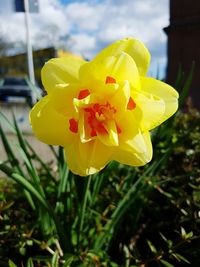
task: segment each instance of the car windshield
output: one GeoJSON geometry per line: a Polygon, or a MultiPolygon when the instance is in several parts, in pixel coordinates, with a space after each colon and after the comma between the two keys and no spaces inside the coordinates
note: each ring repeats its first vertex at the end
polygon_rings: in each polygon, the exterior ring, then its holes
{"type": "Polygon", "coordinates": [[[27,86],[27,83],[25,79],[19,78],[5,78],[4,83],[2,84],[7,85],[20,85],[27,86]]]}

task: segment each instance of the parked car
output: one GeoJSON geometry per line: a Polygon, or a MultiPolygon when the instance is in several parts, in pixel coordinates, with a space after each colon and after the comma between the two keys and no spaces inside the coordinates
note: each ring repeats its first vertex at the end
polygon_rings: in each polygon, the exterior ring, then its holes
{"type": "Polygon", "coordinates": [[[36,93],[40,93],[41,95],[41,89],[37,86],[34,88],[36,89],[34,93],[33,87],[32,89],[30,83],[26,77],[5,77],[1,83],[0,88],[0,101],[7,102],[13,101],[14,100],[16,102],[20,102],[24,100],[30,105],[34,105],[32,104],[36,102],[36,93]]]}

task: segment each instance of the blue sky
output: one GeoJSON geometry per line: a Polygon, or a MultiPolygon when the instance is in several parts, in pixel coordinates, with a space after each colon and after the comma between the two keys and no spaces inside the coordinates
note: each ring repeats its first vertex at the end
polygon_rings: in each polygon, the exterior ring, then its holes
{"type": "MultiPolygon", "coordinates": [[[[30,15],[31,33],[32,42],[35,49],[53,46],[66,49],[90,59],[99,51],[104,47],[115,40],[130,36],[134,37],[144,42],[150,51],[152,56],[150,74],[155,75],[159,67],[161,79],[164,75],[166,64],[166,44],[167,38],[163,30],[169,23],[169,15],[168,10],[169,0],[98,0],[39,0],[40,13],[30,15]]],[[[0,0],[0,35],[4,36],[8,41],[15,44],[15,51],[21,52],[25,47],[25,38],[24,13],[14,13],[12,10],[13,0],[0,0]]]]}

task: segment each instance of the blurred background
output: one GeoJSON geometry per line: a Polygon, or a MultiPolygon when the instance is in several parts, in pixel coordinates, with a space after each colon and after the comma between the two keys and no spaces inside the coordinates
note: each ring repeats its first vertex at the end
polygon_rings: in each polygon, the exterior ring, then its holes
{"type": "Polygon", "coordinates": [[[200,50],[199,46],[200,26],[200,0],[189,1],[185,0],[115,0],[85,0],[81,1],[75,0],[0,0],[0,109],[9,116],[9,110],[14,109],[23,130],[30,132],[28,120],[29,105],[33,105],[36,100],[36,95],[42,93],[42,85],[40,76],[41,68],[48,59],[56,57],[80,56],[87,60],[92,59],[99,51],[112,42],[125,37],[132,36],[144,42],[151,54],[151,63],[148,75],[165,80],[172,85],[174,85],[180,69],[186,78],[191,68],[193,62],[195,62],[195,68],[192,87],[190,91],[190,95],[194,106],[200,109],[200,50]],[[36,89],[33,95],[31,88],[33,84],[36,89]]]}
{"type": "MultiPolygon", "coordinates": [[[[30,35],[34,52],[53,47],[56,51],[61,50],[69,51],[78,54],[87,59],[90,59],[104,47],[114,41],[125,37],[132,36],[144,42],[152,54],[152,62],[150,72],[151,74],[157,72],[158,66],[160,71],[159,77],[163,78],[165,74],[166,60],[166,44],[167,38],[163,30],[169,23],[169,0],[163,0],[159,1],[153,0],[125,0],[85,0],[81,1],[53,0],[29,0],[30,16],[30,35]]],[[[0,19],[1,55],[14,55],[26,52],[26,31],[25,22],[22,4],[23,0],[0,0],[0,19]]],[[[39,63],[36,59],[35,68],[37,68],[39,63]]],[[[42,56],[38,54],[37,58],[42,56]]]]}

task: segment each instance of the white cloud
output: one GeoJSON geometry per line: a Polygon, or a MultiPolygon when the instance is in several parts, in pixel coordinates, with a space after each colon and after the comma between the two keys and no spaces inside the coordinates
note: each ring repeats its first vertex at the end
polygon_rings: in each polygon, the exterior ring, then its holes
{"type": "Polygon", "coordinates": [[[94,54],[89,51],[94,51],[96,46],[95,37],[91,36],[89,36],[86,34],[77,34],[72,36],[70,40],[71,46],[70,50],[75,53],[77,53],[86,58],[91,58],[93,55],[94,54]]]}
{"type": "Polygon", "coordinates": [[[89,3],[85,2],[80,3],[76,2],[77,3],[72,3],[66,6],[65,11],[65,13],[67,17],[70,22],[72,28],[77,27],[80,29],[78,30],[85,30],[89,31],[90,30],[94,30],[98,28],[101,20],[101,17],[98,15],[101,13],[102,5],[89,5],[89,3]],[[97,11],[97,12],[95,11],[96,9],[97,11]]]}
{"type": "MultiPolygon", "coordinates": [[[[58,46],[60,43],[60,37],[66,41],[66,46],[70,46],[71,50],[90,58],[94,56],[102,47],[115,40],[129,36],[132,36],[143,41],[149,49],[152,54],[153,61],[158,62],[164,66],[164,62],[166,45],[166,37],[162,29],[168,25],[168,4],[169,0],[128,0],[80,1],[72,1],[66,5],[61,4],[62,0],[39,0],[40,14],[30,14],[31,24],[31,34],[34,47],[46,47],[52,45],[58,46]],[[66,39],[70,35],[70,42],[66,39]]],[[[9,20],[7,14],[11,4],[12,0],[0,0],[0,31],[7,35],[11,41],[21,42],[25,42],[24,13],[13,13],[9,15],[9,20]],[[2,12],[5,8],[6,12],[2,12]]]]}

